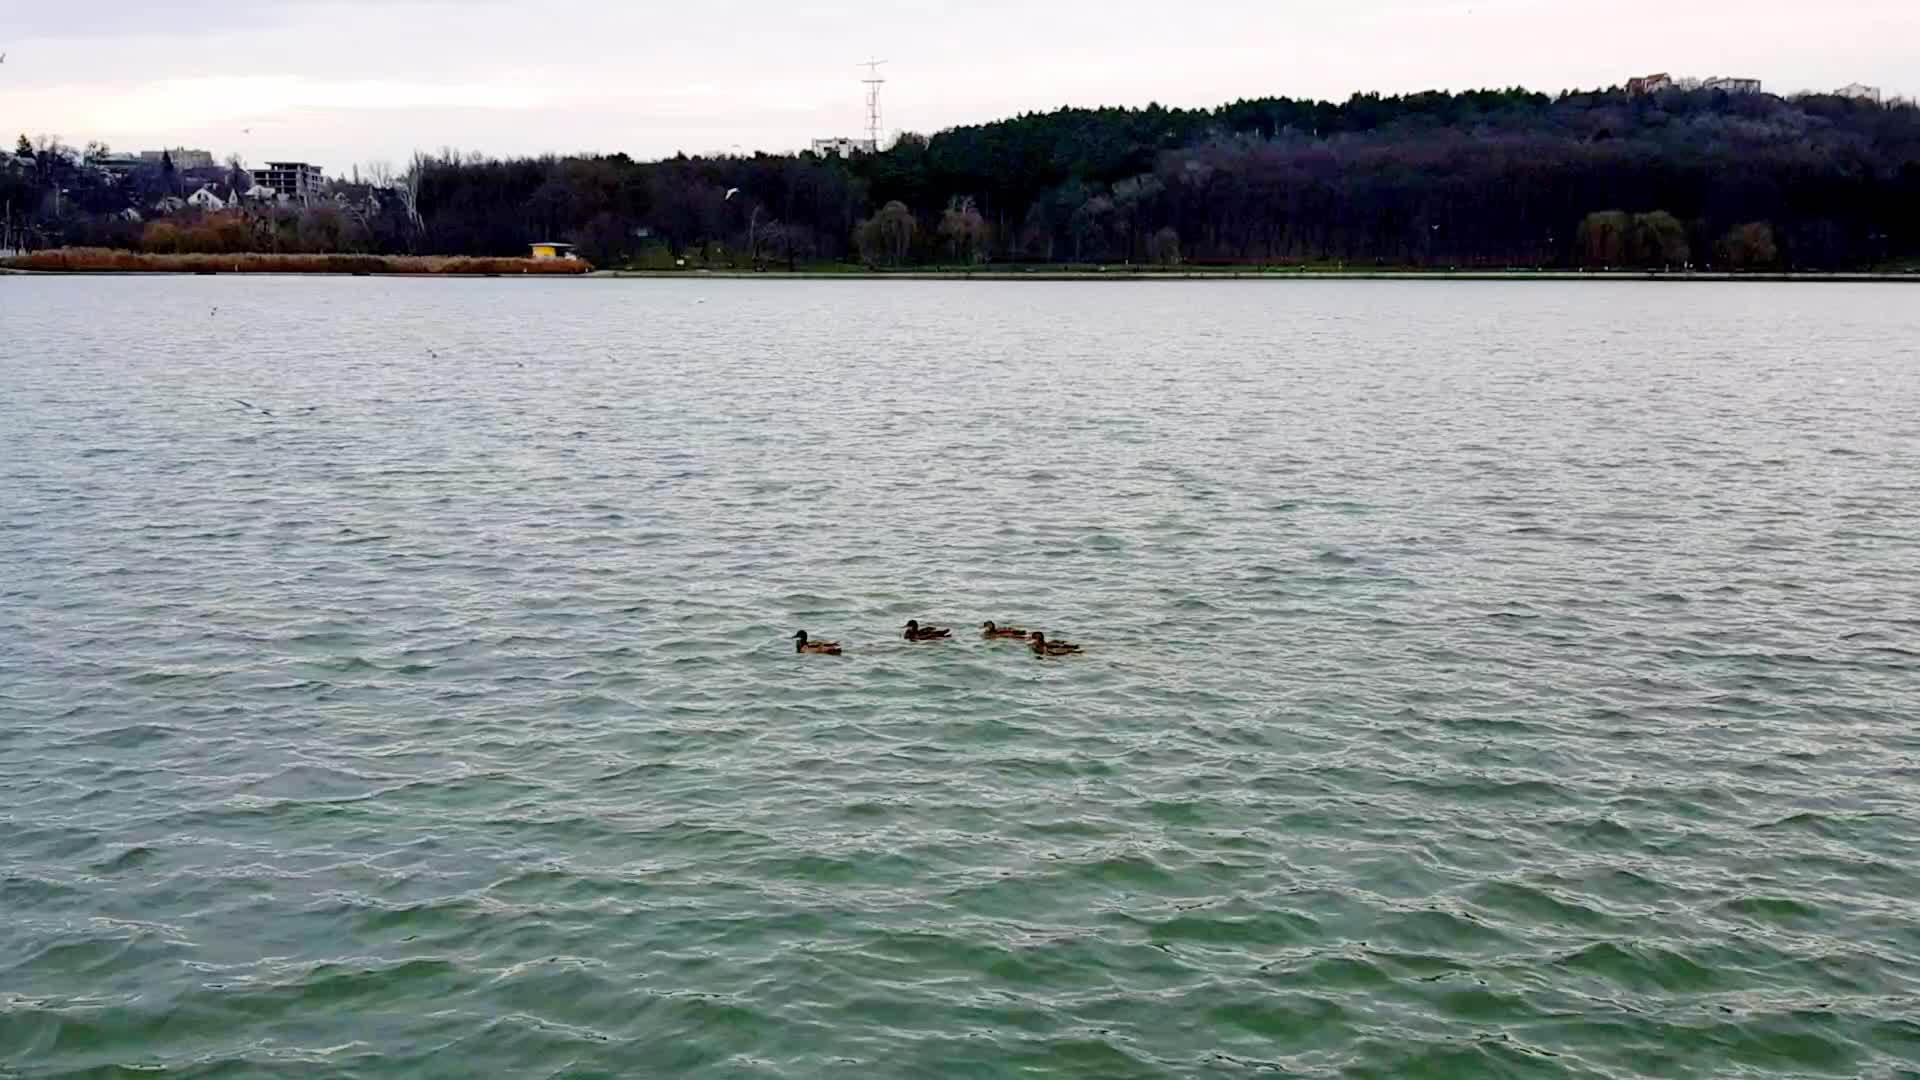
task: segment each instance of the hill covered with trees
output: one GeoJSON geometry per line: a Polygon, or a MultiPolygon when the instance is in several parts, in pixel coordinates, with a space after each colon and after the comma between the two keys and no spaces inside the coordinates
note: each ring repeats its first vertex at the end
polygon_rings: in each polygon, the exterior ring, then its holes
{"type": "Polygon", "coordinates": [[[1618,89],[1550,96],[1519,90],[1359,96],[1342,103],[1265,99],[1209,109],[1065,109],[900,139],[890,150],[851,158],[765,155],[636,162],[623,155],[499,161],[451,153],[418,156],[395,189],[403,208],[376,228],[332,230],[331,242],[352,248],[480,255],[518,254],[531,239],[571,239],[598,265],[672,265],[678,258],[781,264],[840,259],[882,265],[1038,262],[1253,265],[1336,262],[1352,266],[1571,267],[1858,269],[1920,259],[1920,109],[1826,96],[1782,97],[1679,90],[1636,97],[1618,89]]]}

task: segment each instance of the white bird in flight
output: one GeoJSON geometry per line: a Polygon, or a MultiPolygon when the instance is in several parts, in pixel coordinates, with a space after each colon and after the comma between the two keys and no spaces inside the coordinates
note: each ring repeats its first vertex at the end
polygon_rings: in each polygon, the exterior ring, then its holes
{"type": "Polygon", "coordinates": [[[741,190],[736,187],[734,188],[730,188],[726,193],[725,200],[729,201],[741,190]]]}

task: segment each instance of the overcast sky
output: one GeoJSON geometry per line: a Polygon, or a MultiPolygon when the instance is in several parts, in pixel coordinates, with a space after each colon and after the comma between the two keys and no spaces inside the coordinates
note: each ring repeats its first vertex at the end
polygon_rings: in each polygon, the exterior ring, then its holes
{"type": "Polygon", "coordinates": [[[1251,95],[1342,98],[1359,89],[1392,92],[1521,84],[1545,91],[1613,84],[1642,73],[1758,76],[1774,90],[1829,89],[1857,80],[1905,95],[1920,89],[1920,0],[1610,0],[1099,0],[703,0],[80,0],[0,0],[0,127],[82,143],[98,138],[123,151],[179,144],[247,158],[313,160],[337,175],[357,161],[403,161],[412,149],[451,146],[499,155],[560,151],[625,151],[639,157],[801,147],[813,136],[857,135],[865,124],[860,60],[886,59],[885,127],[920,132],[1064,104],[1211,105],[1251,95]]]}

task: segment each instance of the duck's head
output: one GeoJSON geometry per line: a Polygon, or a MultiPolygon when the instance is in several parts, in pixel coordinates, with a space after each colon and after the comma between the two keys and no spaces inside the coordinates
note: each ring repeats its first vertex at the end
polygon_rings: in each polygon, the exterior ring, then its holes
{"type": "Polygon", "coordinates": [[[803,630],[797,632],[791,639],[804,644],[809,640],[808,632],[803,630]]]}
{"type": "Polygon", "coordinates": [[[1037,646],[1044,645],[1046,640],[1043,632],[1035,631],[1030,634],[1029,638],[1030,642],[1037,646]]]}
{"type": "Polygon", "coordinates": [[[920,628],[920,624],[918,624],[917,620],[909,620],[905,625],[905,629],[909,632],[917,632],[920,628]]]}
{"type": "Polygon", "coordinates": [[[987,621],[982,624],[981,629],[985,632],[991,633],[997,631],[997,624],[993,621],[987,621]]]}

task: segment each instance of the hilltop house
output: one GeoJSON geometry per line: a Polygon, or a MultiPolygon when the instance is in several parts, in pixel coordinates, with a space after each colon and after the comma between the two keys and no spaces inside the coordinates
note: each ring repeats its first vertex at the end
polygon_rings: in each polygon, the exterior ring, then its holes
{"type": "Polygon", "coordinates": [[[1628,92],[1635,96],[1646,96],[1675,88],[1675,80],[1667,72],[1629,79],[1627,86],[1628,92]]]}
{"type": "Polygon", "coordinates": [[[302,162],[268,162],[265,167],[254,171],[257,183],[275,190],[280,195],[290,199],[301,200],[320,195],[325,184],[324,174],[320,166],[302,162]]]}
{"type": "Polygon", "coordinates": [[[1756,79],[1732,77],[1712,77],[1704,81],[1703,88],[1710,91],[1721,91],[1731,95],[1758,94],[1762,92],[1763,85],[1761,80],[1756,79]]]}
{"type": "Polygon", "coordinates": [[[1835,92],[1836,96],[1878,104],[1883,101],[1883,94],[1880,88],[1863,84],[1855,83],[1842,87],[1835,92]]]}
{"type": "Polygon", "coordinates": [[[209,212],[225,210],[227,206],[227,202],[212,191],[211,187],[203,186],[186,198],[186,204],[196,209],[209,212]]]}
{"type": "Polygon", "coordinates": [[[820,157],[836,156],[850,158],[857,153],[877,153],[877,143],[871,139],[857,139],[844,137],[811,140],[811,152],[820,157]]]}
{"type": "Polygon", "coordinates": [[[88,159],[87,165],[116,183],[147,166],[138,156],[126,155],[105,155],[88,159]]]}
{"type": "Polygon", "coordinates": [[[383,212],[384,206],[383,194],[394,197],[383,189],[370,184],[337,181],[332,185],[331,200],[334,205],[345,211],[366,216],[376,216],[383,212]]]}
{"type": "Polygon", "coordinates": [[[210,151],[180,147],[162,150],[142,151],[137,157],[142,164],[150,166],[160,166],[163,162],[170,162],[177,171],[198,168],[214,168],[217,163],[214,156],[210,151]]]}

